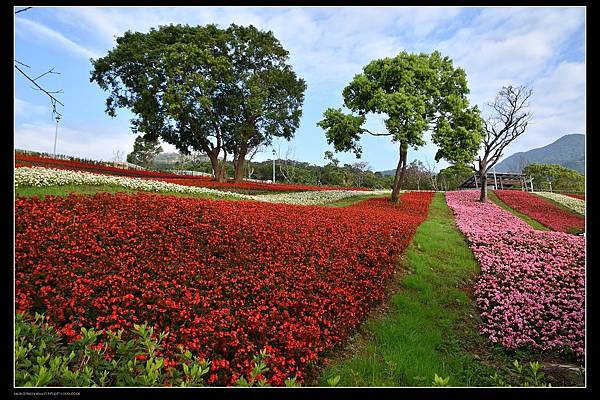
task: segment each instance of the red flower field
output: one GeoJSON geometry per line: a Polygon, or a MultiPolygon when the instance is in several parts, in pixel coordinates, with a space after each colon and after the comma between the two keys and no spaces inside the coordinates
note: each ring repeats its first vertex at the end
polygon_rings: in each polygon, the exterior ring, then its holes
{"type": "Polygon", "coordinates": [[[585,228],[585,220],[584,218],[565,211],[548,201],[540,197],[528,192],[509,190],[495,190],[494,193],[505,203],[512,208],[531,217],[547,227],[555,231],[570,232],[574,230],[583,231],[585,228]]]}
{"type": "Polygon", "coordinates": [[[297,376],[301,383],[328,351],[340,344],[366,315],[372,305],[383,298],[385,284],[397,265],[398,256],[408,245],[417,228],[426,218],[432,193],[403,193],[401,206],[396,206],[386,199],[373,199],[343,208],[262,203],[217,201],[146,194],[100,194],[93,196],[71,195],[67,197],[17,198],[15,214],[16,312],[45,312],[52,324],[68,337],[72,337],[79,326],[116,330],[146,321],[157,330],[169,330],[164,352],[166,357],[176,352],[179,344],[212,361],[210,385],[228,385],[251,369],[252,356],[266,347],[271,357],[267,359],[269,384],[281,385],[286,377],[297,376]]]}

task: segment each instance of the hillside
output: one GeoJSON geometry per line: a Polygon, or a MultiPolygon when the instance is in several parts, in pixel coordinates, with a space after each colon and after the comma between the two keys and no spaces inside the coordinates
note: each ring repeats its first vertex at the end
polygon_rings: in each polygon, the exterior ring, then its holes
{"type": "Polygon", "coordinates": [[[563,136],[549,145],[524,152],[518,152],[506,158],[496,165],[496,172],[519,172],[527,165],[531,163],[558,164],[577,171],[584,174],[585,170],[585,135],[581,134],[569,134],[563,136]]]}

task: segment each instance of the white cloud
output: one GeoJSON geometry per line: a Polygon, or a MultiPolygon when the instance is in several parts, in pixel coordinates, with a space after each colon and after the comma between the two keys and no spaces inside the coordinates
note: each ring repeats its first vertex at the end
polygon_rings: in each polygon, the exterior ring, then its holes
{"type": "Polygon", "coordinates": [[[23,35],[30,35],[37,40],[60,47],[76,55],[88,58],[98,58],[98,55],[94,52],[83,46],[78,44],[64,36],[64,35],[41,24],[24,18],[16,18],[16,33],[23,35]]]}
{"type": "MultiPolygon", "coordinates": [[[[109,161],[114,159],[115,151],[119,150],[124,156],[132,151],[136,136],[128,128],[120,127],[116,122],[103,124],[87,124],[83,123],[67,126],[59,125],[57,139],[57,153],[92,159],[109,161]]],[[[15,148],[49,153],[53,151],[56,123],[47,123],[36,122],[19,124],[15,129],[14,138],[15,148]]],[[[175,147],[165,143],[161,143],[164,152],[177,152],[175,147]]]]}
{"type": "MultiPolygon", "coordinates": [[[[59,125],[57,139],[57,153],[98,160],[112,160],[114,150],[120,150],[125,153],[132,152],[135,135],[125,130],[116,132],[113,127],[109,128],[96,126],[65,126],[59,125]],[[110,136],[107,132],[113,132],[110,136]]],[[[15,128],[14,138],[15,148],[20,149],[51,153],[53,150],[56,124],[50,123],[24,123],[15,128]]]]}
{"type": "Polygon", "coordinates": [[[45,106],[39,105],[35,105],[28,102],[19,98],[15,97],[14,102],[14,108],[15,116],[22,117],[39,116],[50,112],[49,108],[45,106]]]}

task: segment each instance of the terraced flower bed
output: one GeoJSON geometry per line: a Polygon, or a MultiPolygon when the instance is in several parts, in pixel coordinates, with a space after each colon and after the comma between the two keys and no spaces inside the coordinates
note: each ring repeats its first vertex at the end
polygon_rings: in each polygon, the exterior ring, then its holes
{"type": "Polygon", "coordinates": [[[197,194],[205,194],[227,198],[271,202],[279,202],[293,204],[313,205],[336,201],[341,199],[358,195],[370,194],[374,195],[388,193],[390,191],[370,191],[334,190],[306,191],[290,193],[279,193],[264,195],[249,195],[199,186],[193,186],[164,182],[163,180],[116,176],[88,172],[38,167],[20,167],[15,169],[15,187],[25,186],[36,187],[70,185],[110,185],[121,186],[128,189],[155,192],[171,192],[197,194]]]}
{"type": "Polygon", "coordinates": [[[585,228],[585,219],[579,215],[575,215],[560,208],[548,201],[533,194],[528,192],[509,190],[495,190],[494,193],[505,203],[512,208],[520,212],[529,216],[542,224],[555,231],[576,233],[583,232],[585,228]]]}
{"type": "Polygon", "coordinates": [[[523,347],[572,356],[580,360],[585,356],[585,238],[567,233],[535,230],[520,219],[490,202],[479,203],[477,191],[446,192],[447,202],[455,214],[457,225],[467,238],[471,248],[481,265],[481,275],[475,287],[475,294],[483,323],[480,331],[493,342],[511,349],[523,347]]]}
{"type": "Polygon", "coordinates": [[[299,382],[323,361],[325,354],[343,342],[366,315],[371,306],[383,298],[385,284],[395,269],[398,257],[406,248],[420,223],[426,219],[432,193],[403,193],[400,207],[385,199],[370,199],[342,209],[257,202],[231,202],[141,194],[122,194],[72,195],[65,197],[17,198],[15,205],[15,283],[17,312],[45,312],[51,322],[69,341],[74,339],[79,326],[128,331],[134,324],[146,321],[158,331],[169,330],[164,350],[167,365],[179,344],[212,362],[208,385],[229,385],[252,368],[252,355],[266,348],[271,357],[266,361],[270,369],[265,376],[271,384],[281,385],[287,377],[297,376],[299,382]]]}

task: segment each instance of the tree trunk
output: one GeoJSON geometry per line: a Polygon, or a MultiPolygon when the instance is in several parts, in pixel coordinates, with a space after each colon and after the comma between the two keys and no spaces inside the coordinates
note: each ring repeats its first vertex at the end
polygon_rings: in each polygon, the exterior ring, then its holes
{"type": "Polygon", "coordinates": [[[407,147],[402,144],[400,146],[400,156],[395,175],[394,183],[393,187],[391,200],[396,203],[400,202],[399,201],[399,197],[400,185],[403,179],[405,173],[406,167],[407,147]]]}
{"type": "Polygon", "coordinates": [[[238,183],[243,181],[244,175],[244,171],[245,157],[247,153],[247,148],[242,147],[238,153],[236,159],[235,157],[233,161],[234,167],[234,182],[238,183]]]}
{"type": "Polygon", "coordinates": [[[481,192],[480,193],[480,202],[484,203],[487,199],[487,171],[486,171],[480,175],[481,192]]]}
{"type": "Polygon", "coordinates": [[[225,182],[225,170],[224,165],[222,165],[219,161],[218,157],[218,153],[206,151],[208,152],[206,152],[209,158],[214,172],[215,180],[219,182],[225,182]]]}

